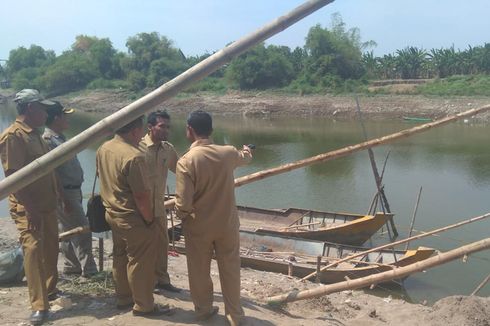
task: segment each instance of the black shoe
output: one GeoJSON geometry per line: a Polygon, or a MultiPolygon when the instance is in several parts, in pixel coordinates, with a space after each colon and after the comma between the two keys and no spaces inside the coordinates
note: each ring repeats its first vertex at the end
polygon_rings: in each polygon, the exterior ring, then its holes
{"type": "Polygon", "coordinates": [[[116,307],[118,310],[127,310],[131,309],[134,305],[134,303],[132,302],[125,304],[117,304],[116,307]]]}
{"type": "Polygon", "coordinates": [[[164,284],[157,283],[155,287],[155,288],[160,289],[166,290],[167,291],[177,293],[181,292],[181,289],[174,286],[170,283],[164,284]]]}
{"type": "Polygon", "coordinates": [[[199,314],[196,318],[197,321],[205,321],[211,318],[218,313],[219,309],[219,307],[215,306],[213,306],[210,312],[200,315],[199,314]]]}
{"type": "Polygon", "coordinates": [[[48,301],[50,301],[50,302],[55,300],[62,296],[62,294],[63,294],[61,290],[55,290],[57,291],[50,294],[48,294],[48,301]]]}
{"type": "Polygon", "coordinates": [[[167,305],[163,306],[157,305],[155,305],[153,310],[146,312],[139,311],[132,309],[133,316],[148,317],[160,316],[164,315],[169,316],[174,314],[174,310],[172,309],[167,305]]]}
{"type": "Polygon", "coordinates": [[[42,325],[48,319],[49,315],[49,311],[47,310],[41,310],[37,311],[33,311],[29,319],[31,324],[34,325],[42,325]]]}

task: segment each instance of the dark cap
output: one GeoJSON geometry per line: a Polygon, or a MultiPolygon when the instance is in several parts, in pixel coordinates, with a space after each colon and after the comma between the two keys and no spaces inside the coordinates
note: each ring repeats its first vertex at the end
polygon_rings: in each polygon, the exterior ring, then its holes
{"type": "Polygon", "coordinates": [[[46,112],[48,116],[46,121],[46,125],[50,125],[54,120],[55,117],[60,116],[64,114],[70,114],[76,111],[72,108],[66,108],[62,106],[60,102],[56,101],[53,101],[54,105],[48,106],[47,105],[46,112]]]}

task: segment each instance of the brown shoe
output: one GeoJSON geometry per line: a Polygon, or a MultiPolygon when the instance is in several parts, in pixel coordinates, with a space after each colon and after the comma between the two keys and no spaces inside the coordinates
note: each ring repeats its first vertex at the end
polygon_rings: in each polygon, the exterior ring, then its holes
{"type": "Polygon", "coordinates": [[[161,316],[165,315],[168,316],[173,315],[175,311],[168,306],[168,305],[163,306],[157,305],[155,305],[153,310],[146,312],[139,311],[132,309],[133,316],[148,317],[161,316]]]}
{"type": "Polygon", "coordinates": [[[215,306],[213,306],[210,312],[203,314],[198,315],[196,318],[197,321],[205,321],[211,318],[217,314],[219,310],[219,307],[215,306]]]}

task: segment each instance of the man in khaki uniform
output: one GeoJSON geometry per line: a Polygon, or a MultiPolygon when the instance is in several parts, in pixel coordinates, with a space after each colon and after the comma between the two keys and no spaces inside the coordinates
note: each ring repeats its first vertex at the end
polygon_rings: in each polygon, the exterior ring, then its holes
{"type": "MultiPolygon", "coordinates": [[[[9,196],[9,205],[10,213],[19,231],[24,254],[24,267],[27,281],[32,312],[30,320],[33,325],[40,325],[48,319],[49,299],[55,298],[58,291],[56,285],[58,276],[57,272],[58,246],[58,233],[56,213],[57,203],[57,193],[55,175],[51,172],[9,196]]],[[[48,152],[48,147],[42,139],[38,129],[44,125],[47,117],[46,108],[56,103],[44,99],[37,90],[25,89],[16,94],[14,100],[17,104],[18,116],[14,123],[0,135],[0,154],[5,175],[9,176],[48,152]]]]}
{"type": "Polygon", "coordinates": [[[104,143],[97,151],[97,171],[100,178],[100,191],[106,211],[106,219],[111,227],[113,238],[113,275],[115,282],[117,301],[117,307],[122,310],[133,306],[133,316],[153,316],[170,314],[171,310],[167,307],[160,307],[154,304],[153,291],[155,283],[155,269],[158,229],[154,222],[154,218],[151,208],[151,191],[148,180],[147,169],[143,153],[138,149],[138,145],[143,135],[143,117],[140,117],[117,131],[113,139],[104,143]]]}
{"type": "Polygon", "coordinates": [[[149,114],[147,121],[148,132],[143,138],[140,143],[140,148],[145,155],[148,170],[148,174],[152,192],[152,212],[155,217],[155,222],[159,228],[158,235],[158,243],[156,269],[156,275],[157,279],[156,288],[166,290],[172,292],[180,292],[180,290],[171,284],[168,272],[168,244],[169,244],[166,213],[164,205],[167,176],[169,170],[175,173],[178,156],[172,144],[167,141],[169,135],[170,125],[170,115],[165,111],[158,110],[149,114]]]}
{"type": "Polygon", "coordinates": [[[210,264],[214,252],[218,264],[220,280],[225,307],[225,314],[231,325],[238,325],[244,316],[240,301],[240,286],[239,225],[234,192],[234,169],[249,162],[252,157],[250,149],[246,146],[240,151],[231,146],[222,146],[213,144],[209,137],[212,132],[212,120],[210,115],[203,111],[199,110],[191,113],[187,121],[187,137],[192,143],[188,152],[177,162],[176,183],[176,206],[177,214],[183,221],[183,225],[191,295],[197,315],[198,320],[205,320],[217,313],[218,308],[212,306],[213,300],[213,285],[210,275],[210,264]]]}

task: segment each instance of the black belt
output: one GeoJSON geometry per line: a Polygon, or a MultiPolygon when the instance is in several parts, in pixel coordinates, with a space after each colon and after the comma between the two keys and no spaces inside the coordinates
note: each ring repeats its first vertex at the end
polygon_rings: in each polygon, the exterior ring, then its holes
{"type": "Polygon", "coordinates": [[[70,190],[80,189],[81,187],[81,185],[66,185],[62,187],[65,189],[70,190]]]}

